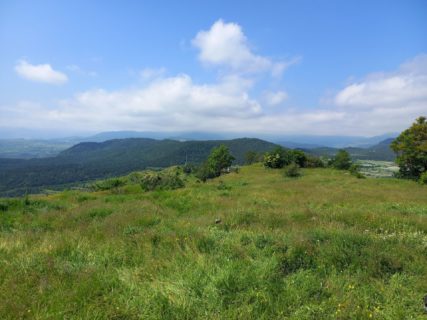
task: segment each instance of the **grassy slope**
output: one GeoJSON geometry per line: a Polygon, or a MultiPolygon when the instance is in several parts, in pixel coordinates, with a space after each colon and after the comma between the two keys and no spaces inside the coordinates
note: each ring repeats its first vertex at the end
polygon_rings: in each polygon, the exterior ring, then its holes
{"type": "Polygon", "coordinates": [[[185,189],[142,193],[137,186],[128,186],[113,193],[87,193],[67,192],[43,198],[32,197],[26,206],[22,201],[0,212],[0,318],[63,319],[234,319],[423,319],[422,298],[427,292],[427,188],[413,182],[390,179],[371,179],[359,180],[345,173],[327,169],[306,169],[302,178],[293,180],[282,176],[280,171],[268,170],[256,165],[242,168],[240,174],[230,174],[220,178],[224,183],[221,188],[218,179],[202,185],[191,180],[185,189]],[[215,225],[216,217],[223,221],[215,225]]]}

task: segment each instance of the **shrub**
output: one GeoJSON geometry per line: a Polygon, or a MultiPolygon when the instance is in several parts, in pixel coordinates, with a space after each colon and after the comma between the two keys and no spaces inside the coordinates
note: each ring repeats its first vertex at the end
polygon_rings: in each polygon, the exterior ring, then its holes
{"type": "Polygon", "coordinates": [[[187,163],[182,167],[184,173],[186,174],[190,174],[194,172],[196,168],[195,165],[187,163]]]}
{"type": "Polygon", "coordinates": [[[360,165],[356,164],[352,164],[349,169],[350,174],[358,178],[358,179],[362,179],[366,177],[360,172],[360,165]]]}
{"type": "Polygon", "coordinates": [[[102,191],[114,189],[118,188],[125,185],[126,183],[126,181],[122,178],[113,178],[111,179],[100,181],[95,182],[92,186],[92,190],[93,189],[97,191],[102,191]]]}
{"type": "Polygon", "coordinates": [[[300,167],[295,163],[291,163],[286,167],[284,171],[284,175],[287,177],[297,177],[301,176],[300,167]]]}
{"type": "Polygon", "coordinates": [[[314,156],[307,156],[306,161],[306,165],[304,165],[308,168],[321,168],[325,167],[325,165],[322,159],[318,157],[314,156]]]}
{"type": "Polygon", "coordinates": [[[420,175],[419,182],[421,184],[427,185],[427,171],[424,172],[420,175]]]}
{"type": "Polygon", "coordinates": [[[332,162],[332,166],[337,169],[344,170],[348,170],[352,164],[352,162],[349,153],[346,151],[341,149],[341,151],[340,149],[334,158],[333,158],[332,162]]]}
{"type": "Polygon", "coordinates": [[[307,167],[307,155],[303,151],[299,150],[286,150],[282,147],[278,147],[271,151],[272,152],[267,152],[264,157],[264,166],[268,168],[281,168],[292,163],[296,163],[299,167],[307,167]]]}
{"type": "Polygon", "coordinates": [[[179,171],[165,171],[163,172],[146,172],[141,178],[141,183],[140,181],[141,188],[145,191],[149,191],[161,189],[166,190],[176,189],[184,187],[184,182],[179,175],[179,171]]]}
{"type": "Polygon", "coordinates": [[[210,164],[206,162],[201,165],[198,168],[195,174],[195,176],[199,179],[204,182],[209,179],[215,178],[217,175],[214,169],[209,165],[210,164]]]}

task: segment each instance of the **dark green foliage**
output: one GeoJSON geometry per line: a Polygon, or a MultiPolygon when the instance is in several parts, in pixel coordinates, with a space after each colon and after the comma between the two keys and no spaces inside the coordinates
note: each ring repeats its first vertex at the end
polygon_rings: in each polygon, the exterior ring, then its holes
{"type": "Polygon", "coordinates": [[[427,119],[424,117],[419,117],[412,125],[412,126],[404,131],[395,139],[391,145],[391,147],[397,155],[396,161],[400,168],[399,172],[401,177],[414,179],[418,179],[422,173],[427,171],[427,119]]]}
{"type": "Polygon", "coordinates": [[[303,151],[294,149],[296,150],[287,150],[285,153],[285,165],[288,165],[294,163],[298,165],[300,167],[306,167],[307,163],[307,156],[303,151]]]}
{"type": "Polygon", "coordinates": [[[301,176],[301,171],[299,165],[295,163],[292,163],[285,167],[284,171],[284,175],[287,177],[297,177],[301,176]]]}
{"type": "Polygon", "coordinates": [[[187,163],[182,167],[184,173],[186,174],[190,174],[195,172],[196,168],[197,167],[193,164],[187,163]]]}
{"type": "Polygon", "coordinates": [[[316,156],[307,155],[306,158],[306,160],[305,167],[310,168],[321,168],[325,167],[325,164],[322,159],[316,156]]]}
{"type": "Polygon", "coordinates": [[[222,170],[223,170],[230,167],[232,163],[235,159],[235,157],[231,155],[228,147],[222,144],[221,145],[213,149],[207,160],[207,161],[209,165],[214,171],[217,176],[219,176],[222,170]]]}
{"type": "Polygon", "coordinates": [[[126,183],[126,181],[122,178],[111,178],[111,179],[100,181],[95,182],[92,186],[92,189],[101,191],[108,190],[116,189],[125,185],[126,183]]]}
{"type": "Polygon", "coordinates": [[[351,167],[352,163],[350,156],[348,152],[342,149],[340,150],[339,150],[335,157],[332,160],[332,166],[337,169],[343,170],[347,170],[351,167]]]}
{"type": "Polygon", "coordinates": [[[252,151],[248,151],[245,155],[245,164],[249,165],[255,163],[260,162],[263,160],[263,156],[261,153],[254,151],[250,150],[252,151]]]}
{"type": "Polygon", "coordinates": [[[281,168],[286,164],[285,159],[286,155],[286,151],[284,148],[280,147],[276,147],[276,148],[269,152],[265,153],[263,163],[265,167],[270,168],[281,168]]]}
{"type": "Polygon", "coordinates": [[[23,195],[28,188],[28,193],[35,193],[47,189],[63,189],[74,184],[127,174],[134,171],[155,168],[164,168],[176,165],[183,165],[187,162],[198,165],[204,162],[213,148],[223,144],[229,148],[230,152],[236,159],[236,164],[245,164],[245,155],[250,149],[261,154],[272,149],[277,145],[258,139],[251,139],[247,138],[230,140],[192,141],[159,140],[136,138],[111,140],[100,143],[89,142],[78,144],[62,152],[58,156],[50,158],[25,160],[21,159],[0,159],[0,195],[10,196],[17,195],[23,195]]]}
{"type": "Polygon", "coordinates": [[[215,178],[217,176],[215,171],[214,168],[212,168],[208,162],[205,162],[197,168],[195,175],[197,178],[204,182],[208,180],[209,179],[215,178]]]}
{"type": "Polygon", "coordinates": [[[419,180],[418,180],[420,184],[422,184],[427,185],[427,171],[425,172],[423,172],[420,176],[419,180]]]}
{"type": "Polygon", "coordinates": [[[184,182],[179,175],[179,171],[175,170],[168,170],[170,171],[158,172],[148,172],[144,173],[141,179],[140,183],[141,187],[144,191],[163,190],[171,190],[181,188],[185,186],[184,182]]]}
{"type": "Polygon", "coordinates": [[[285,149],[281,147],[277,147],[272,151],[265,154],[264,159],[264,166],[268,168],[281,168],[292,163],[296,163],[299,167],[307,167],[307,155],[303,151],[299,150],[293,150],[285,149]]]}
{"type": "Polygon", "coordinates": [[[196,173],[196,177],[204,182],[205,180],[220,176],[222,171],[229,168],[235,159],[230,153],[228,147],[224,145],[220,145],[212,150],[208,158],[198,169],[196,173]]]}

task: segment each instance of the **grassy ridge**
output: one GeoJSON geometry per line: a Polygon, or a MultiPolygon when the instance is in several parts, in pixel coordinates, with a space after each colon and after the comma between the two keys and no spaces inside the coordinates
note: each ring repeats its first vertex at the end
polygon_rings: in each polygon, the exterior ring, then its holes
{"type": "Polygon", "coordinates": [[[171,191],[142,192],[139,185],[127,185],[116,190],[90,193],[66,192],[46,197],[1,200],[0,209],[0,319],[58,319],[370,319],[423,319],[422,298],[427,292],[427,188],[410,181],[391,179],[357,179],[345,173],[329,169],[306,169],[299,179],[284,178],[280,170],[269,170],[256,165],[203,184],[188,177],[187,188],[171,191]]]}

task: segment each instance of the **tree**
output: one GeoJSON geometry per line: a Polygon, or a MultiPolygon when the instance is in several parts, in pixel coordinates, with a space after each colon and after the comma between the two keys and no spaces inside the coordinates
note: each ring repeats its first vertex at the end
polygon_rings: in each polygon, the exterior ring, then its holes
{"type": "Polygon", "coordinates": [[[286,150],[281,147],[276,147],[276,148],[269,152],[265,153],[264,158],[264,166],[268,168],[282,168],[285,164],[285,156],[286,150]]]}
{"type": "Polygon", "coordinates": [[[345,150],[341,149],[342,150],[339,150],[332,161],[332,166],[337,169],[343,170],[347,170],[351,167],[352,163],[349,153],[345,150]]]}
{"type": "Polygon", "coordinates": [[[306,167],[307,163],[307,155],[303,151],[299,150],[287,150],[281,147],[277,147],[270,152],[267,152],[264,157],[264,166],[270,168],[282,168],[287,165],[294,163],[301,167],[306,167]]]}
{"type": "Polygon", "coordinates": [[[235,159],[230,153],[228,147],[224,145],[220,145],[212,150],[207,160],[200,166],[196,176],[203,181],[216,177],[220,176],[222,170],[230,167],[232,163],[235,159]]]}
{"type": "Polygon", "coordinates": [[[400,176],[407,178],[418,179],[423,173],[427,171],[427,124],[426,117],[419,117],[412,125],[412,126],[404,131],[392,142],[391,147],[392,149],[397,155],[396,161],[399,166],[399,170],[400,176]]]}

